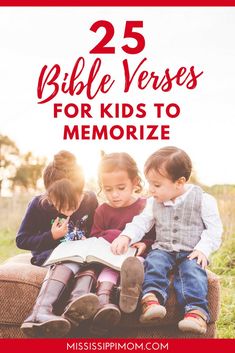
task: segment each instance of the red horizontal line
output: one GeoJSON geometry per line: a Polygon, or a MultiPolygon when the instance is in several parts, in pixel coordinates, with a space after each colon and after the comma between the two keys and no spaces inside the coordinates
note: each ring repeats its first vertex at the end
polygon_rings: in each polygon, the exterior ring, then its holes
{"type": "Polygon", "coordinates": [[[171,6],[199,6],[203,7],[214,6],[235,6],[235,0],[193,0],[189,1],[183,0],[147,0],[143,1],[133,0],[0,0],[0,6],[112,6],[124,6],[128,7],[135,6],[171,6]]]}

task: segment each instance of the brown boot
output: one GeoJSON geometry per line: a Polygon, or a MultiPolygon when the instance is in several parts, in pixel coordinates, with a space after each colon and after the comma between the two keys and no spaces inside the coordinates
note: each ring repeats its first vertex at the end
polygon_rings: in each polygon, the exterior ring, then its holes
{"type": "Polygon", "coordinates": [[[93,319],[93,323],[91,329],[92,332],[97,334],[106,333],[109,329],[118,324],[121,318],[121,313],[119,309],[116,305],[112,303],[114,284],[111,282],[105,281],[99,283],[97,289],[97,295],[99,299],[99,310],[95,315],[93,319]]]}
{"type": "Polygon", "coordinates": [[[205,334],[207,329],[207,320],[206,316],[202,311],[198,310],[191,310],[185,314],[184,319],[179,322],[178,325],[179,329],[184,332],[190,332],[194,333],[205,334]]]}
{"type": "Polygon", "coordinates": [[[139,319],[140,323],[147,323],[156,319],[160,319],[164,318],[166,314],[166,310],[164,306],[160,305],[160,304],[156,296],[152,293],[148,293],[141,301],[141,309],[142,313],[139,319]]]}
{"type": "Polygon", "coordinates": [[[70,323],[65,319],[61,317],[54,314],[53,313],[55,306],[59,301],[62,297],[66,290],[70,280],[73,276],[73,273],[70,269],[63,265],[54,265],[48,272],[43,282],[38,296],[36,302],[30,315],[22,324],[21,328],[25,335],[29,337],[62,337],[66,336],[69,331],[71,327],[70,323]]]}
{"type": "Polygon", "coordinates": [[[97,296],[90,291],[95,288],[97,277],[97,271],[92,269],[88,269],[78,273],[75,277],[75,283],[63,315],[67,319],[75,325],[79,325],[80,321],[86,320],[90,318],[95,314],[98,309],[99,301],[97,296]]]}
{"type": "Polygon", "coordinates": [[[135,257],[128,257],[123,263],[121,268],[120,279],[120,294],[119,305],[121,310],[126,313],[131,313],[136,309],[141,291],[144,278],[144,270],[143,265],[139,259],[135,257]]]}

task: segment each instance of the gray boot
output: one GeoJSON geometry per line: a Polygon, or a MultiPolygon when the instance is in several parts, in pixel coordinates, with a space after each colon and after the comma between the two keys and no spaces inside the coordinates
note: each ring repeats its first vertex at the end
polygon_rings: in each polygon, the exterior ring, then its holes
{"type": "Polygon", "coordinates": [[[71,293],[64,312],[63,317],[64,317],[76,326],[81,322],[90,318],[95,314],[98,309],[99,303],[98,297],[93,293],[90,292],[95,289],[98,271],[94,269],[86,269],[79,273],[75,276],[75,280],[74,287],[71,293]]]}
{"type": "Polygon", "coordinates": [[[60,316],[55,315],[53,311],[56,305],[62,297],[66,290],[70,280],[73,276],[73,272],[67,267],[63,265],[55,265],[49,269],[45,278],[43,282],[38,296],[35,304],[31,313],[22,324],[21,329],[26,336],[31,337],[62,337],[66,336],[69,331],[71,327],[70,323],[64,318],[60,316]]]}
{"type": "Polygon", "coordinates": [[[114,302],[114,288],[115,286],[112,282],[105,281],[98,284],[96,293],[99,299],[99,309],[95,315],[92,324],[91,328],[91,332],[95,334],[105,334],[111,329],[118,324],[121,318],[121,313],[118,307],[114,302]]]}

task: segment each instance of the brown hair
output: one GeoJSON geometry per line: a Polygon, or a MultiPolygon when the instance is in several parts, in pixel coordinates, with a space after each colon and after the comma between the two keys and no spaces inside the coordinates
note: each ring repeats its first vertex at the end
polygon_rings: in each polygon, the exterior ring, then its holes
{"type": "Polygon", "coordinates": [[[160,149],[151,155],[147,160],[144,167],[144,172],[146,176],[151,169],[157,171],[159,174],[164,175],[164,171],[166,172],[166,176],[174,182],[181,177],[185,177],[187,182],[191,174],[192,168],[192,163],[190,158],[185,151],[176,147],[171,146],[165,147],[160,149]]]}
{"type": "Polygon", "coordinates": [[[45,198],[48,202],[54,205],[58,210],[60,212],[65,209],[70,210],[76,210],[78,205],[78,199],[76,189],[73,183],[68,179],[60,179],[62,180],[58,180],[51,184],[46,193],[45,198]]]}
{"type": "Polygon", "coordinates": [[[75,189],[77,193],[82,193],[84,186],[84,178],[83,173],[81,167],[77,164],[75,156],[71,153],[67,151],[62,150],[55,155],[53,160],[44,170],[43,175],[43,179],[46,190],[51,186],[51,184],[58,180],[64,179],[65,178],[71,181],[74,185],[75,189]]]}
{"type": "Polygon", "coordinates": [[[137,185],[137,189],[136,192],[141,192],[142,190],[142,180],[139,174],[139,171],[136,163],[132,157],[127,153],[123,152],[119,153],[115,153],[105,154],[102,150],[101,155],[102,158],[99,165],[98,175],[99,181],[100,191],[102,190],[102,186],[101,179],[103,173],[108,173],[117,171],[122,170],[122,171],[126,171],[131,181],[137,180],[136,181],[137,185]]]}

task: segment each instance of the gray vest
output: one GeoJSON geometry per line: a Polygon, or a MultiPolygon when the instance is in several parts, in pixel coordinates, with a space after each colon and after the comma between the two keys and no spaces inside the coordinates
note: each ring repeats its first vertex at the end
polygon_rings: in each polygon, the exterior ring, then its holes
{"type": "Polygon", "coordinates": [[[166,206],[161,203],[154,202],[153,211],[155,217],[156,241],[152,246],[153,250],[157,248],[168,251],[177,251],[184,250],[188,251],[192,250],[199,241],[202,233],[205,227],[201,217],[201,207],[203,190],[199,187],[194,185],[182,202],[175,206],[166,206]]]}

